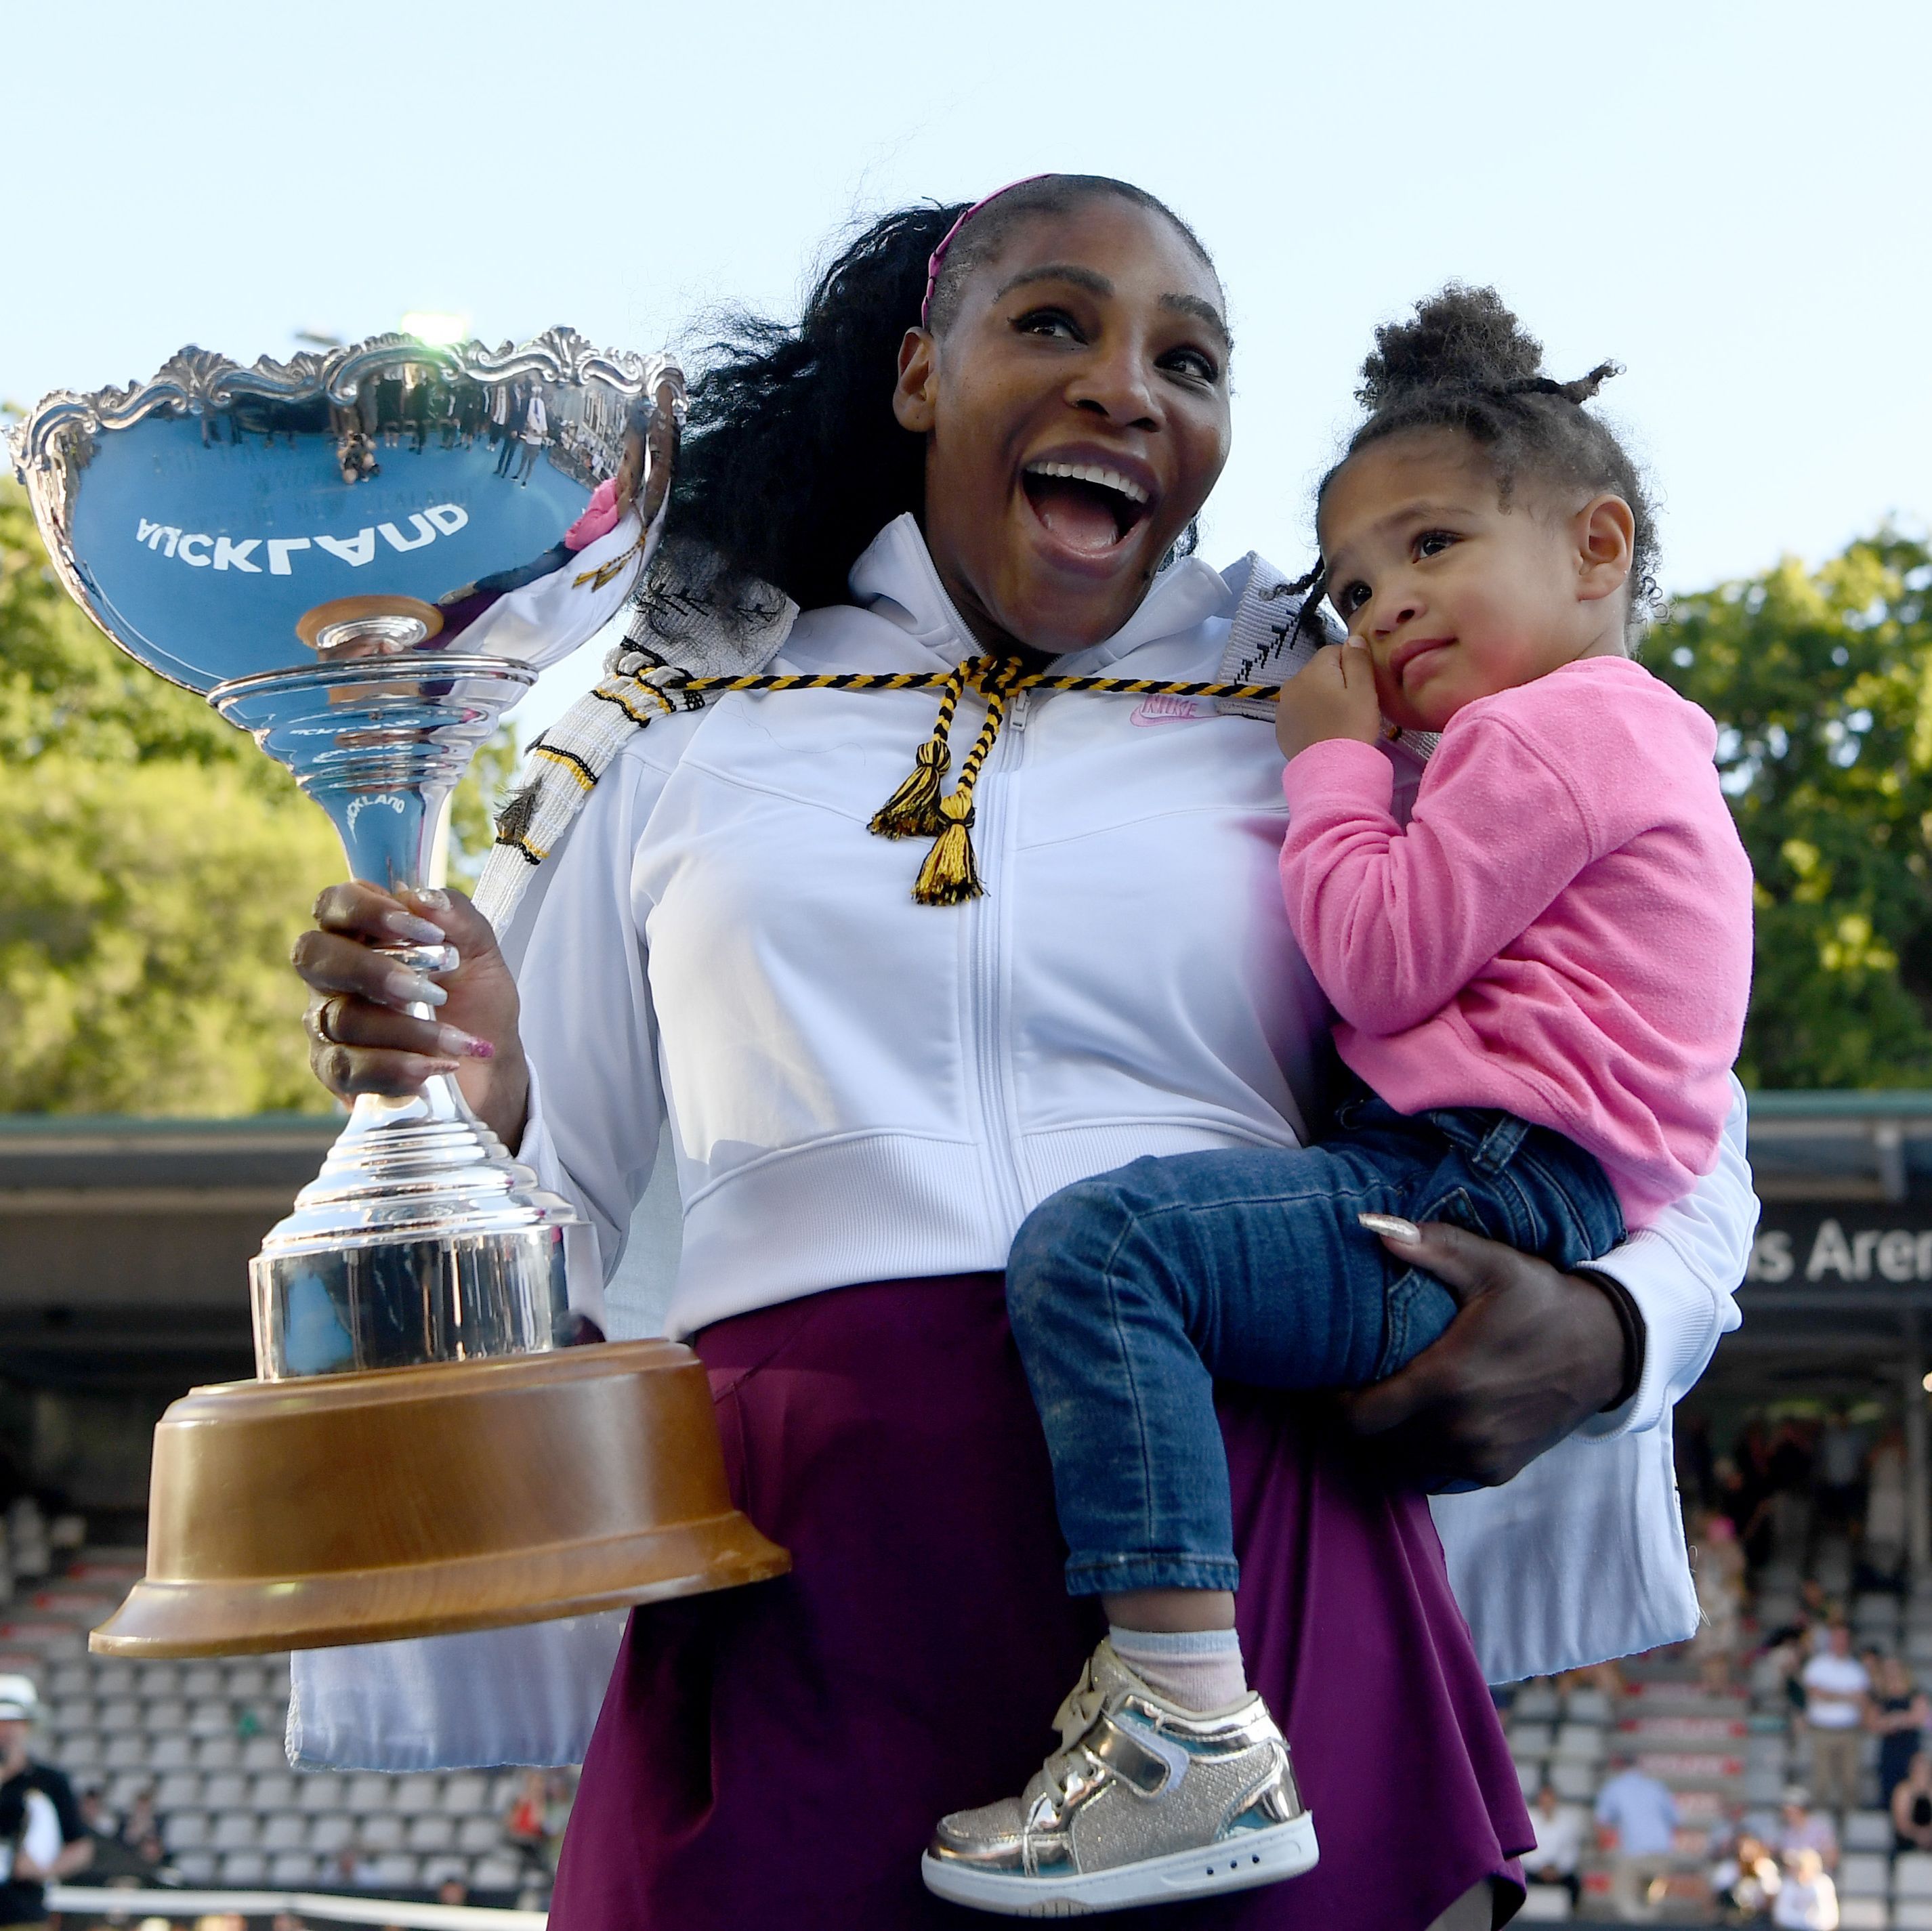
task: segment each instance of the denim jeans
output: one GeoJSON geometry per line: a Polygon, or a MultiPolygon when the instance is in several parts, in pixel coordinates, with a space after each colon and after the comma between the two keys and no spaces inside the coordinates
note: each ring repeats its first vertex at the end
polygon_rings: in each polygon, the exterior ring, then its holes
{"type": "Polygon", "coordinates": [[[1306,1150],[1229,1150],[1142,1160],[1066,1189],[1041,1204],[1019,1229],[1007,1267],[1008,1310],[1051,1453],[1070,1588],[1076,1596],[1157,1587],[1233,1589],[1238,1582],[1225,1454],[1213,1400],[1216,1378],[1294,1391],[1358,1386],[1388,1376],[1443,1333],[1456,1309],[1444,1285],[1399,1260],[1355,1219],[1364,1211],[1452,1222],[1569,1268],[1604,1255],[1624,1234],[1618,1202],[1597,1160],[1562,1136],[1501,1111],[1456,1108],[1404,1117],[1363,1089],[1338,1109],[1334,1136],[1306,1150]]]}

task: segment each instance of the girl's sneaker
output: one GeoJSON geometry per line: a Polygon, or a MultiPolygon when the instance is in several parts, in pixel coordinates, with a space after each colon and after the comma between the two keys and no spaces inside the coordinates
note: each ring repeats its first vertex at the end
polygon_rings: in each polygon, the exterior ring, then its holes
{"type": "Polygon", "coordinates": [[[922,1863],[927,1888],[945,1899],[991,1912],[1021,1917],[1066,1917],[1254,1888],[1278,1882],[1312,1867],[1318,1855],[1312,1818],[1300,1802],[1285,1741],[1258,1693],[1220,1713],[1194,1713],[1167,1701],[1132,1671],[1103,1640],[1054,1720],[1063,1742],[1017,1798],[944,1817],[922,1863]]]}

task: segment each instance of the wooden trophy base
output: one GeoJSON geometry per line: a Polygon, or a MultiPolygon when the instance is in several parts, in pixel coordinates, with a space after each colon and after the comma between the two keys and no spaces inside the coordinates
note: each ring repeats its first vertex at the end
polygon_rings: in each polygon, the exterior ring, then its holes
{"type": "Polygon", "coordinates": [[[731,1505],[705,1370],[689,1349],[656,1339],[457,1363],[200,1388],[172,1405],[156,1429],[146,1576],[89,1642],[95,1653],[148,1659],[241,1654],[394,1639],[556,1618],[735,1586],[784,1573],[790,1559],[731,1505]]]}

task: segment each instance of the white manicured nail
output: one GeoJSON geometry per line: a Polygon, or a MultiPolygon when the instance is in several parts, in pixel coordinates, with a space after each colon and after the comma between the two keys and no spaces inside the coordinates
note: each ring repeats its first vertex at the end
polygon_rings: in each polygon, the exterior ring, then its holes
{"type": "Polygon", "coordinates": [[[1357,1216],[1358,1224],[1370,1232],[1408,1246],[1420,1244],[1423,1237],[1418,1225],[1400,1216],[1372,1213],[1360,1213],[1357,1216]]]}

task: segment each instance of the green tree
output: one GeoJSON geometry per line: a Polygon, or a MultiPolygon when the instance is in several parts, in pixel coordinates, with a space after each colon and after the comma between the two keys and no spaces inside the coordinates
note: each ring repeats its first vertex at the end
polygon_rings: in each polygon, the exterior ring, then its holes
{"type": "Polygon", "coordinates": [[[1932,550],[1889,529],[1860,541],[1814,573],[1789,559],[1766,575],[1682,599],[1646,645],[1646,664],[1720,721],[1719,766],[1756,874],[1756,981],[1739,1072],[1748,1085],[1796,1087],[1932,1086],[1932,550]]]}

